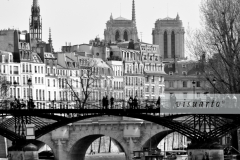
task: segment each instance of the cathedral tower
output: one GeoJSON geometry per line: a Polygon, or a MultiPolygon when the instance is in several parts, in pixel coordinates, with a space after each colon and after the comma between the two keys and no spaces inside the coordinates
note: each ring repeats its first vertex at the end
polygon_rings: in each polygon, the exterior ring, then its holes
{"type": "Polygon", "coordinates": [[[106,28],[104,31],[104,38],[107,43],[111,42],[128,41],[131,39],[135,42],[138,41],[138,34],[136,24],[135,5],[135,4],[134,0],[132,2],[132,19],[130,20],[127,19],[122,17],[121,16],[115,19],[114,20],[112,15],[111,13],[110,19],[106,24],[106,28]]]}
{"type": "Polygon", "coordinates": [[[158,19],[155,23],[155,27],[152,32],[153,42],[153,44],[155,44],[159,45],[160,49],[160,53],[162,56],[164,61],[173,61],[183,59],[185,58],[184,47],[184,32],[185,34],[184,28],[180,19],[179,15],[177,14],[176,18],[171,18],[167,17],[163,19],[158,19]]]}
{"type": "Polygon", "coordinates": [[[40,13],[40,8],[38,2],[38,0],[33,0],[33,4],[31,10],[31,16],[29,24],[29,31],[31,39],[33,39],[37,41],[42,41],[42,21],[40,13]]]}

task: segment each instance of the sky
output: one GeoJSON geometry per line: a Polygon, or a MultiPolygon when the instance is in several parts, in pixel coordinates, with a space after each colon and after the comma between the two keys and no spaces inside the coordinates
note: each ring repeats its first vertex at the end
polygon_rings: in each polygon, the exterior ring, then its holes
{"type": "MultiPolygon", "coordinates": [[[[42,40],[47,42],[49,35],[49,28],[51,28],[54,51],[60,51],[62,46],[66,45],[66,42],[72,45],[87,43],[98,35],[102,40],[104,37],[104,30],[106,27],[106,23],[110,18],[111,12],[114,19],[120,16],[131,20],[132,14],[132,0],[38,0],[40,7],[40,13],[42,17],[43,32],[43,36],[42,40]]],[[[175,18],[178,12],[186,31],[188,27],[193,28],[197,28],[200,26],[199,7],[201,0],[135,0],[136,20],[139,38],[144,42],[148,43],[152,43],[152,30],[157,19],[168,17],[175,18]]],[[[11,28],[29,31],[29,20],[31,13],[31,7],[34,0],[1,0],[0,7],[0,29],[6,29],[11,28]]]]}

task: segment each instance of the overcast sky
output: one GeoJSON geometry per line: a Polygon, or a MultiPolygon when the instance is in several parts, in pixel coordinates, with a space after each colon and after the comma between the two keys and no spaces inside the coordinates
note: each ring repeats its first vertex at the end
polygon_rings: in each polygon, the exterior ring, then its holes
{"type": "MultiPolygon", "coordinates": [[[[66,42],[71,42],[72,45],[85,43],[89,43],[89,40],[99,36],[102,40],[104,37],[104,30],[106,26],[106,22],[110,19],[111,12],[114,19],[120,16],[129,19],[132,17],[132,0],[39,0],[40,10],[43,22],[43,40],[47,42],[49,34],[49,27],[51,28],[52,34],[53,44],[55,51],[60,51],[61,46],[65,45],[66,42]]],[[[170,17],[175,18],[178,12],[186,31],[187,27],[195,28],[199,26],[199,10],[200,0],[135,0],[136,17],[137,27],[139,35],[139,38],[141,38],[140,32],[142,32],[142,40],[148,43],[152,43],[152,37],[151,33],[154,26],[155,21],[160,18],[170,17]]],[[[31,14],[31,6],[34,0],[1,0],[0,7],[0,29],[14,28],[21,30],[29,30],[29,18],[31,14]]]]}

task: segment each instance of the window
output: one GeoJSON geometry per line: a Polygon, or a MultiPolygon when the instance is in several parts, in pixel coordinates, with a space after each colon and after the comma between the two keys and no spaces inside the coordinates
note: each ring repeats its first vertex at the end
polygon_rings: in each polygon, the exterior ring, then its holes
{"type": "Polygon", "coordinates": [[[50,80],[48,78],[48,87],[50,87],[50,80]]]}
{"type": "Polygon", "coordinates": [[[146,92],[149,92],[149,86],[146,87],[146,92]]]}
{"type": "Polygon", "coordinates": [[[174,87],[174,85],[173,81],[169,81],[169,87],[174,87]]]}
{"type": "Polygon", "coordinates": [[[120,35],[119,31],[116,31],[115,37],[115,41],[118,41],[120,37],[120,35]]]}
{"type": "Polygon", "coordinates": [[[187,81],[183,81],[183,87],[186,88],[187,86],[187,81]]]}
{"type": "Polygon", "coordinates": [[[12,66],[10,66],[10,74],[12,74],[12,66]]]}
{"type": "Polygon", "coordinates": [[[188,74],[186,73],[188,72],[184,71],[181,73],[185,76],[188,74]]]}
{"type": "Polygon", "coordinates": [[[50,91],[48,91],[49,101],[51,100],[51,96],[50,91]]]}
{"type": "Polygon", "coordinates": [[[152,93],[154,93],[154,86],[152,86],[152,93]]]}
{"type": "Polygon", "coordinates": [[[172,51],[171,56],[173,58],[175,58],[175,35],[174,31],[172,31],[171,38],[171,53],[172,51]]]}
{"type": "Polygon", "coordinates": [[[55,78],[53,81],[53,87],[55,87],[55,78]]]}
{"type": "Polygon", "coordinates": [[[152,78],[152,82],[154,82],[154,75],[152,78]]]}
{"type": "Polygon", "coordinates": [[[164,34],[164,58],[168,58],[168,36],[167,38],[168,34],[167,36],[167,31],[165,31],[164,34]]]}
{"type": "Polygon", "coordinates": [[[147,79],[144,81],[148,82],[149,81],[149,77],[144,78],[147,79]]]}
{"type": "Polygon", "coordinates": [[[169,75],[173,75],[173,72],[171,71],[170,70],[169,75]]]}
{"type": "Polygon", "coordinates": [[[37,66],[35,66],[35,73],[37,73],[37,66]]]}
{"type": "Polygon", "coordinates": [[[128,34],[126,30],[124,32],[124,40],[127,41],[128,41],[128,34]]]}
{"type": "Polygon", "coordinates": [[[201,87],[200,82],[201,81],[197,81],[197,82],[196,86],[199,87],[201,87]]]}
{"type": "Polygon", "coordinates": [[[14,71],[13,69],[14,74],[18,74],[18,66],[14,66],[14,71]]]}

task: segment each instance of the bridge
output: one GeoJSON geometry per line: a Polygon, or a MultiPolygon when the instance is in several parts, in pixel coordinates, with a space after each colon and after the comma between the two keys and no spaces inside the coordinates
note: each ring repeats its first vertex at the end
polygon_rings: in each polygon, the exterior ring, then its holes
{"type": "MultiPolygon", "coordinates": [[[[138,105],[134,107],[127,107],[125,100],[115,105],[111,109],[107,109],[99,104],[95,103],[87,103],[78,108],[69,108],[65,109],[61,108],[40,109],[38,108],[34,109],[28,108],[9,108],[1,109],[0,113],[3,119],[0,125],[0,134],[13,142],[13,146],[22,146],[34,141],[26,139],[26,124],[35,124],[35,138],[41,140],[47,144],[51,138],[49,133],[61,127],[67,126],[69,124],[79,121],[91,118],[104,116],[127,117],[141,119],[163,127],[160,132],[163,135],[169,134],[172,131],[176,131],[191,139],[192,145],[199,148],[203,145],[210,144],[217,141],[222,137],[231,131],[237,129],[240,125],[240,123],[238,115],[212,114],[164,114],[160,113],[161,108],[147,108],[141,105],[138,105]]],[[[83,144],[90,145],[91,141],[103,135],[107,135],[121,142],[122,140],[107,132],[100,132],[94,136],[86,135],[89,139],[84,139],[84,135],[75,136],[74,140],[68,142],[68,146],[65,155],[60,155],[61,148],[64,141],[58,139],[56,143],[58,147],[53,147],[55,144],[49,144],[52,148],[58,148],[58,153],[55,149],[55,153],[58,158],[63,157],[70,160],[74,160],[79,156],[84,158],[85,150],[83,150],[78,154],[76,148],[83,144]]],[[[137,145],[139,146],[134,148],[134,139],[131,138],[127,140],[130,144],[131,142],[132,149],[138,149],[141,147],[149,145],[149,140],[137,145]]],[[[122,143],[121,145],[124,149],[125,153],[128,153],[127,159],[131,159],[130,153],[127,152],[127,144],[122,143]]],[[[77,130],[78,127],[74,126],[67,129],[71,130],[77,130]]],[[[95,129],[91,129],[91,132],[94,133],[95,129]]]]}

